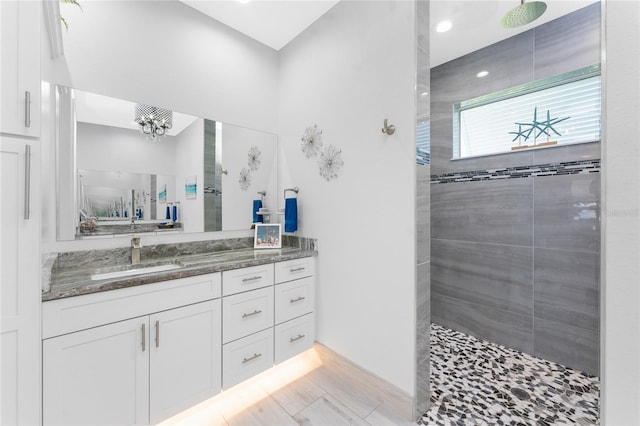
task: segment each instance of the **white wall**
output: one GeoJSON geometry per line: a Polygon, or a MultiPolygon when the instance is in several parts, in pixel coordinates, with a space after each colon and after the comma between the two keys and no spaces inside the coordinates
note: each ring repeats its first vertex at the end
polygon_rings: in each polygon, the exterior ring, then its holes
{"type": "Polygon", "coordinates": [[[167,202],[178,201],[178,222],[182,222],[184,232],[203,232],[204,226],[204,119],[198,119],[177,136],[176,162],[176,198],[167,199],[167,202]],[[186,199],[185,194],[185,185],[187,177],[191,178],[196,175],[197,193],[195,199],[186,199]]]}
{"type": "Polygon", "coordinates": [[[640,80],[640,2],[624,0],[606,0],[604,4],[605,30],[605,55],[603,76],[605,95],[604,104],[603,167],[602,185],[603,203],[602,279],[601,368],[602,386],[601,425],[640,425],[640,144],[640,80]]]}
{"type": "Polygon", "coordinates": [[[281,187],[299,186],[300,234],[319,238],[317,340],[356,363],[399,387],[410,395],[414,395],[415,277],[415,73],[415,3],[407,1],[342,1],[281,51],[279,89],[279,139],[282,151],[281,187]],[[300,148],[301,137],[306,127],[314,124],[322,129],[325,146],[332,144],[342,149],[344,167],[338,179],[328,182],[320,176],[315,160],[306,159],[300,148]],[[393,136],[387,136],[380,131],[385,117],[398,128],[393,136]]]}

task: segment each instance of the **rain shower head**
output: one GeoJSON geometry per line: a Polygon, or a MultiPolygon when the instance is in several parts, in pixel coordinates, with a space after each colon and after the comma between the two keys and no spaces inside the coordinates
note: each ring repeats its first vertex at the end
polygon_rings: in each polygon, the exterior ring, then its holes
{"type": "Polygon", "coordinates": [[[525,3],[524,0],[521,0],[521,4],[518,6],[510,10],[501,20],[502,26],[506,28],[514,28],[528,24],[534,21],[542,15],[546,11],[547,7],[546,3],[542,1],[533,1],[525,3]]]}

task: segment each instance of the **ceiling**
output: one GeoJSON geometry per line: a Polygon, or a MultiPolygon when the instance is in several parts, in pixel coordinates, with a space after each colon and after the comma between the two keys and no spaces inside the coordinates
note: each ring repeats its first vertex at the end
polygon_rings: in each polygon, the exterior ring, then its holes
{"type": "Polygon", "coordinates": [[[430,0],[430,67],[436,66],[495,43],[582,8],[598,0],[546,0],[547,10],[542,16],[532,23],[521,27],[510,29],[503,28],[500,23],[502,17],[510,10],[520,4],[520,0],[430,0]],[[450,31],[443,33],[435,32],[436,23],[446,19],[450,20],[453,25],[450,31]]]}
{"type": "MultiPolygon", "coordinates": [[[[501,28],[500,21],[505,13],[520,4],[520,0],[430,0],[430,44],[431,68],[532,28],[542,23],[552,20],[593,3],[598,0],[547,0],[547,9],[544,15],[532,24],[514,29],[501,28]],[[439,34],[435,30],[435,25],[442,19],[452,20],[453,26],[449,32],[439,34]]],[[[247,3],[241,3],[237,0],[180,0],[180,1],[222,23],[276,50],[281,49],[336,4],[340,0],[252,0],[247,3]]]]}
{"type": "Polygon", "coordinates": [[[274,49],[279,50],[303,31],[336,4],[340,0],[252,0],[246,3],[235,0],[180,0],[181,2],[274,49]]]}

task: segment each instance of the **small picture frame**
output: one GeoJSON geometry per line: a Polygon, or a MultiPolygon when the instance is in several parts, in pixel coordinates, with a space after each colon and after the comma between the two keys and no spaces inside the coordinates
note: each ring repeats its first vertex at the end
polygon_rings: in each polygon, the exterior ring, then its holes
{"type": "Polygon", "coordinates": [[[277,249],[281,248],[282,237],[281,232],[281,224],[269,224],[255,223],[254,248],[259,249],[277,249]]]}

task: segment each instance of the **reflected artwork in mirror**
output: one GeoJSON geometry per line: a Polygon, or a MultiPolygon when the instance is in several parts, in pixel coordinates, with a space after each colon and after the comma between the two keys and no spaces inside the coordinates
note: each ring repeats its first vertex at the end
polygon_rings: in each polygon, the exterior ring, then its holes
{"type": "MultiPolygon", "coordinates": [[[[57,145],[57,237],[58,241],[82,238],[115,236],[146,232],[206,232],[251,229],[253,222],[253,200],[261,199],[268,210],[277,211],[277,137],[273,134],[167,110],[165,106],[156,106],[167,116],[156,120],[159,126],[165,125],[164,135],[144,133],[135,112],[137,103],[56,85],[57,145]],[[245,169],[251,171],[250,185],[240,185],[237,177],[245,169]],[[256,167],[256,152],[259,152],[259,167],[256,167]]],[[[149,116],[147,122],[158,118],[149,116]]]]}

